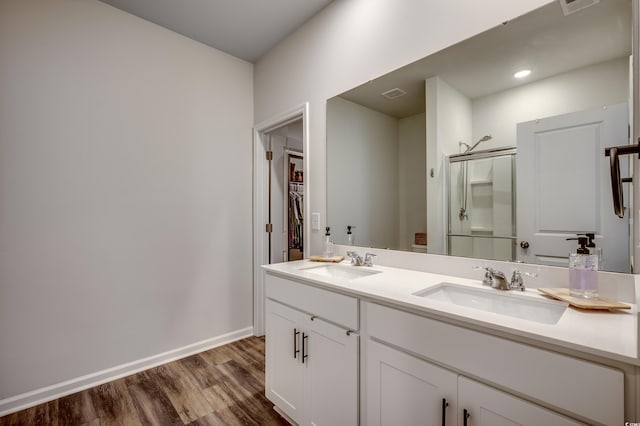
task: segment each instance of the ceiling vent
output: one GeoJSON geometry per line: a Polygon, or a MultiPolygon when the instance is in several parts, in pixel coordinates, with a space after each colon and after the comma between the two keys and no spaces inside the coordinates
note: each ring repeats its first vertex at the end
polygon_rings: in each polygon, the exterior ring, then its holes
{"type": "Polygon", "coordinates": [[[380,94],[383,96],[387,98],[388,99],[395,99],[405,95],[406,93],[407,92],[399,88],[394,88],[389,90],[382,93],[380,94]]]}
{"type": "Polygon", "coordinates": [[[566,16],[588,7],[596,4],[600,2],[600,0],[559,0],[564,14],[566,16]]]}

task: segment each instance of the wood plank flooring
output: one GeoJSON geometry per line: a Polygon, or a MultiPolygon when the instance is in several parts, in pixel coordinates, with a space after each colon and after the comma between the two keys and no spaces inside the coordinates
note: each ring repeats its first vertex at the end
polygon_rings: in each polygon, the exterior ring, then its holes
{"type": "Polygon", "coordinates": [[[251,425],[289,425],[273,410],[273,406],[264,395],[264,338],[251,337],[163,365],[18,412],[0,418],[0,426],[19,425],[55,425],[64,426],[87,425],[251,425]]]}

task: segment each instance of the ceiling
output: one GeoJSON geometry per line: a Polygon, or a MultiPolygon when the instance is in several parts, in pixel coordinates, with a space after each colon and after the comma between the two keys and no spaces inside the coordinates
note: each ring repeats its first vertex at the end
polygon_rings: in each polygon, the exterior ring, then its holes
{"type": "Polygon", "coordinates": [[[602,0],[597,4],[565,17],[558,2],[553,2],[522,16],[362,85],[340,95],[346,99],[394,117],[403,118],[425,111],[424,80],[437,75],[468,98],[473,99],[526,84],[564,72],[616,58],[627,57],[631,54],[631,39],[632,17],[630,0],[602,0]],[[408,93],[390,101],[380,94],[394,88],[400,88],[408,93]],[[524,68],[532,69],[531,76],[522,80],[513,79],[513,73],[524,68]]]}
{"type": "Polygon", "coordinates": [[[331,2],[331,0],[167,0],[100,0],[105,3],[227,53],[250,62],[255,62],[276,45],[331,2]]]}

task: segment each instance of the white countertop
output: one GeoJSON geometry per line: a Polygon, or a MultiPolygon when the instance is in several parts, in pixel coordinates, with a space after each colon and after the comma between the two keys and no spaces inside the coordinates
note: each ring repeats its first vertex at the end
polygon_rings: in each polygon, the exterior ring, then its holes
{"type": "MultiPolygon", "coordinates": [[[[355,296],[366,300],[382,302],[386,304],[417,311],[461,325],[471,325],[520,337],[526,341],[548,343],[569,349],[634,365],[640,365],[638,354],[638,314],[637,305],[631,303],[631,309],[614,312],[604,311],[586,311],[568,307],[557,324],[550,325],[474,309],[414,295],[418,291],[446,282],[479,288],[483,288],[480,281],[457,277],[383,266],[366,267],[353,267],[346,260],[339,265],[381,272],[350,280],[322,276],[312,271],[313,267],[327,266],[326,264],[304,260],[263,266],[267,271],[282,276],[300,279],[317,286],[355,296]]],[[[508,292],[523,297],[549,300],[534,289],[528,289],[524,292],[508,292]]]]}

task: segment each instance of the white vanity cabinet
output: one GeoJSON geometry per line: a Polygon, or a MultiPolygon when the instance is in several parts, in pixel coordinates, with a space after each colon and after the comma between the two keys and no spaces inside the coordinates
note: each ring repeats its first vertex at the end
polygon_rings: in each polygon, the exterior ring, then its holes
{"type": "Polygon", "coordinates": [[[425,419],[421,424],[446,425],[531,425],[624,424],[624,374],[619,370],[517,342],[372,303],[362,303],[366,323],[363,327],[365,374],[363,378],[366,425],[415,425],[418,419],[425,419]]]}
{"type": "Polygon", "coordinates": [[[301,325],[304,321],[304,314],[273,301],[266,300],[266,328],[265,332],[266,338],[266,393],[268,398],[290,418],[299,422],[302,418],[304,411],[304,367],[301,362],[302,356],[300,343],[301,325]]]}
{"type": "Polygon", "coordinates": [[[460,375],[458,381],[458,424],[472,426],[515,426],[528,425],[535,426],[539,425],[572,426],[585,424],[576,421],[527,401],[460,375]]]}
{"type": "Polygon", "coordinates": [[[370,339],[367,343],[367,424],[374,425],[456,425],[492,426],[509,425],[546,425],[565,426],[582,424],[561,415],[468,378],[399,350],[394,349],[370,339]]]}
{"type": "Polygon", "coordinates": [[[372,340],[366,342],[366,356],[367,360],[366,373],[366,395],[367,425],[455,425],[457,409],[457,374],[372,340]]]}
{"type": "Polygon", "coordinates": [[[359,342],[358,327],[358,300],[353,298],[267,274],[266,281],[266,395],[278,409],[296,423],[303,425],[356,425],[358,421],[358,346],[359,342]]]}
{"type": "Polygon", "coordinates": [[[518,332],[516,319],[504,327],[485,322],[477,324],[444,311],[429,311],[392,295],[383,298],[376,293],[382,291],[378,280],[353,281],[341,287],[338,280],[327,280],[326,285],[304,275],[297,264],[277,267],[284,271],[267,269],[265,280],[266,308],[266,395],[290,421],[305,425],[412,425],[419,424],[456,426],[501,425],[612,425],[625,424],[625,401],[629,417],[635,417],[637,401],[637,368],[603,357],[556,345],[553,341],[533,340],[518,332]]]}

